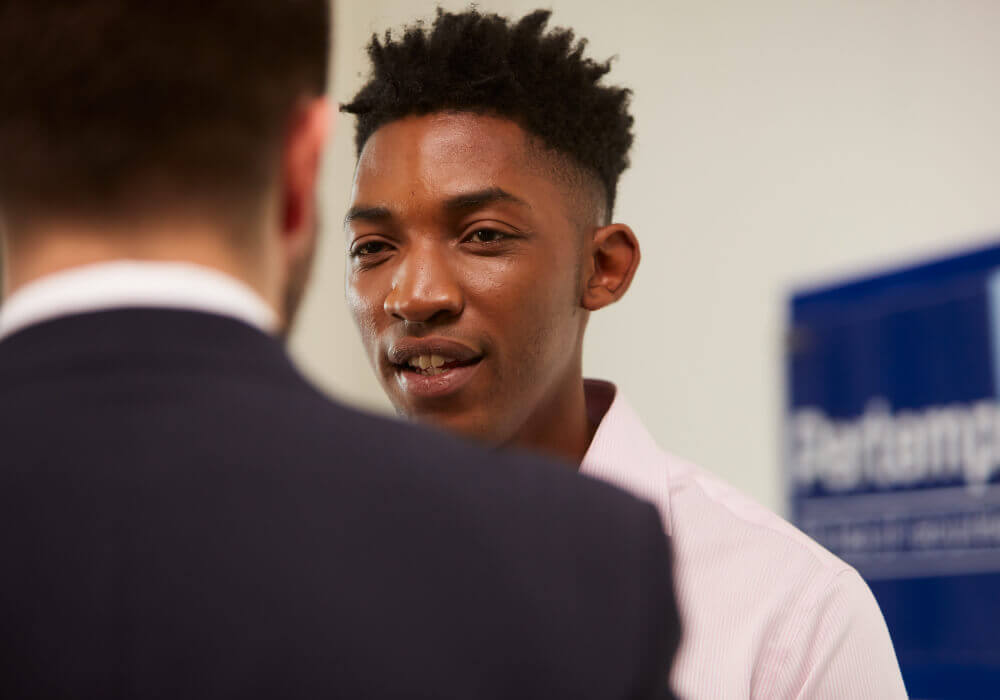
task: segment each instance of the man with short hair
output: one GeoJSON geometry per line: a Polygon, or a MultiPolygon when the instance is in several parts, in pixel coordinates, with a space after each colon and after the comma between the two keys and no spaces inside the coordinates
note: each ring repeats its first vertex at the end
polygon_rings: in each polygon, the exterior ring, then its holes
{"type": "Polygon", "coordinates": [[[439,12],[432,26],[419,24],[371,42],[372,77],[343,110],[357,115],[358,165],[346,228],[349,241],[348,301],[370,358],[386,392],[400,413],[496,445],[536,449],[575,461],[582,472],[617,484],[657,504],[677,555],[678,590],[686,632],[673,679],[678,694],[694,698],[902,698],[906,694],[885,624],[871,593],[856,572],[787,523],[697,467],[661,451],[613,384],[582,378],[582,344],[589,314],[623,297],[639,264],[639,245],[633,230],[611,218],[618,179],[627,165],[632,137],[628,90],[601,83],[610,66],[584,57],[584,47],[567,29],[545,30],[550,13],[538,10],[516,21],[471,10],[460,13],[439,12]]]}
{"type": "Polygon", "coordinates": [[[678,635],[667,548],[655,507],[542,459],[496,456],[448,436],[354,413],[326,399],[297,373],[281,344],[305,284],[316,239],[314,187],[330,114],[325,96],[329,30],[327,0],[0,0],[0,201],[5,249],[5,298],[0,317],[0,697],[145,698],[660,698],[678,635]]]}

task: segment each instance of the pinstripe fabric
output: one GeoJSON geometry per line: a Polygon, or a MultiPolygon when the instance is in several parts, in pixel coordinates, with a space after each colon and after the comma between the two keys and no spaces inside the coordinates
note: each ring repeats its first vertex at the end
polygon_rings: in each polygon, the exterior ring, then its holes
{"type": "Polygon", "coordinates": [[[588,411],[600,424],[580,472],[611,482],[656,504],[674,546],[676,584],[685,635],[672,678],[674,690],[684,698],[811,698],[888,700],[907,697],[885,621],[870,591],[856,571],[788,523],[698,467],[668,455],[660,450],[630,407],[610,383],[587,380],[588,411]]]}

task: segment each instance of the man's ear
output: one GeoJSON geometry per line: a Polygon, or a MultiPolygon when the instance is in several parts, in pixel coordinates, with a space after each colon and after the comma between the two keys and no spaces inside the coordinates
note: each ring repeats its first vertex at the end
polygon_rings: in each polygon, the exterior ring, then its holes
{"type": "Polygon", "coordinates": [[[302,102],[294,113],[287,132],[282,157],[282,198],[280,226],[282,238],[293,246],[303,244],[293,239],[312,236],[315,232],[316,206],[316,188],[325,145],[335,114],[326,98],[312,98],[302,102]]]}
{"type": "Polygon", "coordinates": [[[582,302],[583,307],[591,311],[597,310],[617,301],[624,295],[630,285],[640,261],[640,247],[634,232],[625,224],[612,224],[595,230],[589,246],[591,261],[587,268],[590,272],[590,278],[586,282],[582,302]]]}

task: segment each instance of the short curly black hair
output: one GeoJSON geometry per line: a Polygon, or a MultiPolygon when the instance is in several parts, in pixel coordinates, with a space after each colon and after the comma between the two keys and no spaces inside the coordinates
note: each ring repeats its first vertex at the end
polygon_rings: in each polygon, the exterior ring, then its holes
{"type": "Polygon", "coordinates": [[[350,103],[343,105],[340,110],[357,115],[356,145],[359,156],[368,138],[381,126],[404,117],[447,111],[482,113],[511,119],[550,148],[596,176],[606,194],[605,217],[609,217],[614,205],[618,179],[629,164],[628,152],[633,142],[633,118],[629,113],[630,89],[601,85],[601,79],[610,71],[610,61],[598,62],[583,56],[587,40],[576,40],[572,31],[561,27],[545,32],[551,11],[535,10],[515,22],[496,14],[481,13],[474,7],[458,14],[439,9],[429,30],[421,22],[404,28],[402,37],[394,39],[389,30],[382,41],[374,34],[368,48],[373,74],[350,103]]]}

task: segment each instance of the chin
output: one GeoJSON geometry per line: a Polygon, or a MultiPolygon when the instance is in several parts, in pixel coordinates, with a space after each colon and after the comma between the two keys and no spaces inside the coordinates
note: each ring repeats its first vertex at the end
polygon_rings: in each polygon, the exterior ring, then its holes
{"type": "Polygon", "coordinates": [[[491,447],[497,447],[509,442],[509,437],[498,433],[496,422],[488,419],[486,415],[478,412],[469,412],[455,413],[432,411],[414,412],[401,408],[400,413],[410,420],[422,424],[432,426],[491,447]]]}

